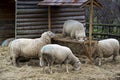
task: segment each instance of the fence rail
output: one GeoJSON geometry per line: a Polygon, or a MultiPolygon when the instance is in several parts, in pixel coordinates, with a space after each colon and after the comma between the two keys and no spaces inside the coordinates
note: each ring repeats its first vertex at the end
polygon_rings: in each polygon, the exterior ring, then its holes
{"type": "MultiPolygon", "coordinates": [[[[120,42],[120,25],[106,24],[93,24],[93,32],[92,36],[93,34],[93,39],[101,40],[102,39],[111,38],[115,38],[119,40],[120,42]]],[[[89,33],[89,27],[88,29],[89,25],[87,22],[86,27],[87,36],[89,33]]]]}

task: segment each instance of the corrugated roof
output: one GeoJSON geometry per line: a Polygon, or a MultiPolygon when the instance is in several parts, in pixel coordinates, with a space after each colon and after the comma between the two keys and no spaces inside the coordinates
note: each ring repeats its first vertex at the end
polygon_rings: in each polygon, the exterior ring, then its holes
{"type": "Polygon", "coordinates": [[[49,6],[79,6],[83,4],[83,3],[87,1],[88,0],[42,0],[44,1],[40,1],[38,4],[38,5],[49,6]]]}

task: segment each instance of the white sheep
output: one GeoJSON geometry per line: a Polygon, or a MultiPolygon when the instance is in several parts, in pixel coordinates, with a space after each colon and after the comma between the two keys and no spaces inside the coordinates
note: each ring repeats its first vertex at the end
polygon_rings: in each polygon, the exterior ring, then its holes
{"type": "Polygon", "coordinates": [[[65,23],[63,25],[63,34],[62,32],[63,36],[69,36],[73,39],[77,39],[78,41],[83,42],[86,38],[85,29],[83,24],[78,21],[74,20],[69,20],[65,21],[65,23]]]}
{"type": "Polygon", "coordinates": [[[9,46],[10,48],[10,52],[12,60],[13,65],[16,66],[17,66],[17,59],[20,57],[33,58],[37,58],[38,56],[39,51],[44,45],[52,43],[51,42],[51,38],[55,36],[55,34],[50,31],[49,31],[42,33],[42,34],[40,38],[32,39],[23,38],[17,39],[12,41],[9,46]]]}
{"type": "Polygon", "coordinates": [[[8,46],[10,42],[14,40],[16,38],[9,38],[5,40],[4,40],[1,45],[3,47],[8,46]]]}
{"type": "Polygon", "coordinates": [[[43,46],[43,48],[42,48],[40,53],[42,57],[41,56],[42,59],[40,61],[40,66],[43,66],[43,72],[45,69],[44,70],[45,67],[44,62],[47,62],[48,65],[50,70],[50,73],[52,73],[52,68],[51,70],[53,63],[60,64],[62,67],[62,64],[66,64],[66,68],[67,74],[69,72],[68,69],[68,64],[71,64],[72,65],[74,70],[79,70],[80,68],[80,64],[81,64],[79,59],[74,55],[70,49],[70,48],[56,44],[50,44],[43,46]]]}
{"type": "Polygon", "coordinates": [[[95,61],[97,65],[100,65],[98,66],[102,65],[102,60],[103,58],[107,58],[113,55],[113,60],[117,60],[116,59],[119,54],[119,49],[120,45],[119,47],[119,41],[115,39],[111,38],[110,39],[106,39],[98,41],[98,45],[96,50],[94,54],[93,53],[93,58],[95,61]],[[97,63],[96,61],[97,59],[98,61],[97,63]]]}

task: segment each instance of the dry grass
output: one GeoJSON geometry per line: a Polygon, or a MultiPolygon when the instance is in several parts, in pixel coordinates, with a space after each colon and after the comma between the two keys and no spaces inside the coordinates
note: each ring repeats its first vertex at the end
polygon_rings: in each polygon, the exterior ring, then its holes
{"type": "MultiPolygon", "coordinates": [[[[65,70],[65,66],[63,66],[62,71],[58,71],[58,67],[56,66],[53,67],[53,72],[54,72],[53,74],[49,74],[48,69],[47,67],[46,72],[48,73],[43,73],[42,70],[42,68],[37,65],[34,64],[34,61],[30,61],[29,64],[30,62],[32,64],[28,65],[27,66],[28,62],[21,64],[21,67],[14,67],[14,66],[10,64],[9,59],[9,52],[7,47],[0,47],[0,80],[120,80],[120,58],[119,61],[115,63],[116,62],[112,62],[109,60],[100,67],[94,65],[88,64],[81,64],[81,70],[77,71],[73,71],[71,66],[70,69],[70,73],[66,73],[65,70]]],[[[37,59],[35,62],[39,63],[39,62],[37,59]]]]}

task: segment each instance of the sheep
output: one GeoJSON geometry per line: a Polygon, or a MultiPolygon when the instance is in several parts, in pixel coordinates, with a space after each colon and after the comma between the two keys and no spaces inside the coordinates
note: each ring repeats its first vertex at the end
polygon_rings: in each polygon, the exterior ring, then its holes
{"type": "Polygon", "coordinates": [[[63,65],[61,64],[66,64],[66,72],[69,73],[68,68],[68,64],[71,64],[72,65],[74,70],[79,70],[80,69],[80,65],[81,63],[79,59],[74,55],[70,49],[70,48],[56,44],[50,44],[43,46],[40,52],[41,56],[42,60],[41,58],[42,61],[40,61],[40,66],[42,66],[43,68],[44,73],[45,71],[44,67],[45,68],[45,64],[42,64],[46,62],[48,65],[50,72],[51,74],[52,72],[52,67],[50,67],[54,64],[52,63],[60,64],[61,67],[63,65]]]}
{"type": "Polygon", "coordinates": [[[8,46],[10,42],[14,40],[16,38],[9,38],[5,40],[4,40],[1,45],[3,47],[8,46]]]}
{"type": "Polygon", "coordinates": [[[62,33],[64,37],[69,36],[73,39],[75,39],[79,41],[80,42],[85,42],[83,41],[87,39],[86,38],[85,29],[87,28],[84,28],[84,25],[78,21],[74,20],[68,20],[64,22],[63,27],[63,32],[62,33]]]}
{"type": "Polygon", "coordinates": [[[119,49],[120,45],[119,47],[119,41],[115,39],[111,38],[107,39],[106,39],[98,41],[98,45],[96,49],[94,54],[92,55],[95,62],[95,64],[97,64],[99,66],[103,65],[102,64],[102,62],[103,58],[107,58],[113,55],[113,60],[116,61],[117,57],[119,54],[119,49]]]}
{"type": "Polygon", "coordinates": [[[10,52],[12,60],[13,65],[16,66],[17,66],[17,60],[19,57],[32,58],[37,58],[38,57],[39,49],[41,49],[44,45],[52,43],[51,42],[51,37],[52,39],[55,35],[53,32],[49,31],[42,33],[41,37],[39,38],[32,39],[24,38],[17,39],[12,41],[9,46],[10,48],[10,52]]]}

